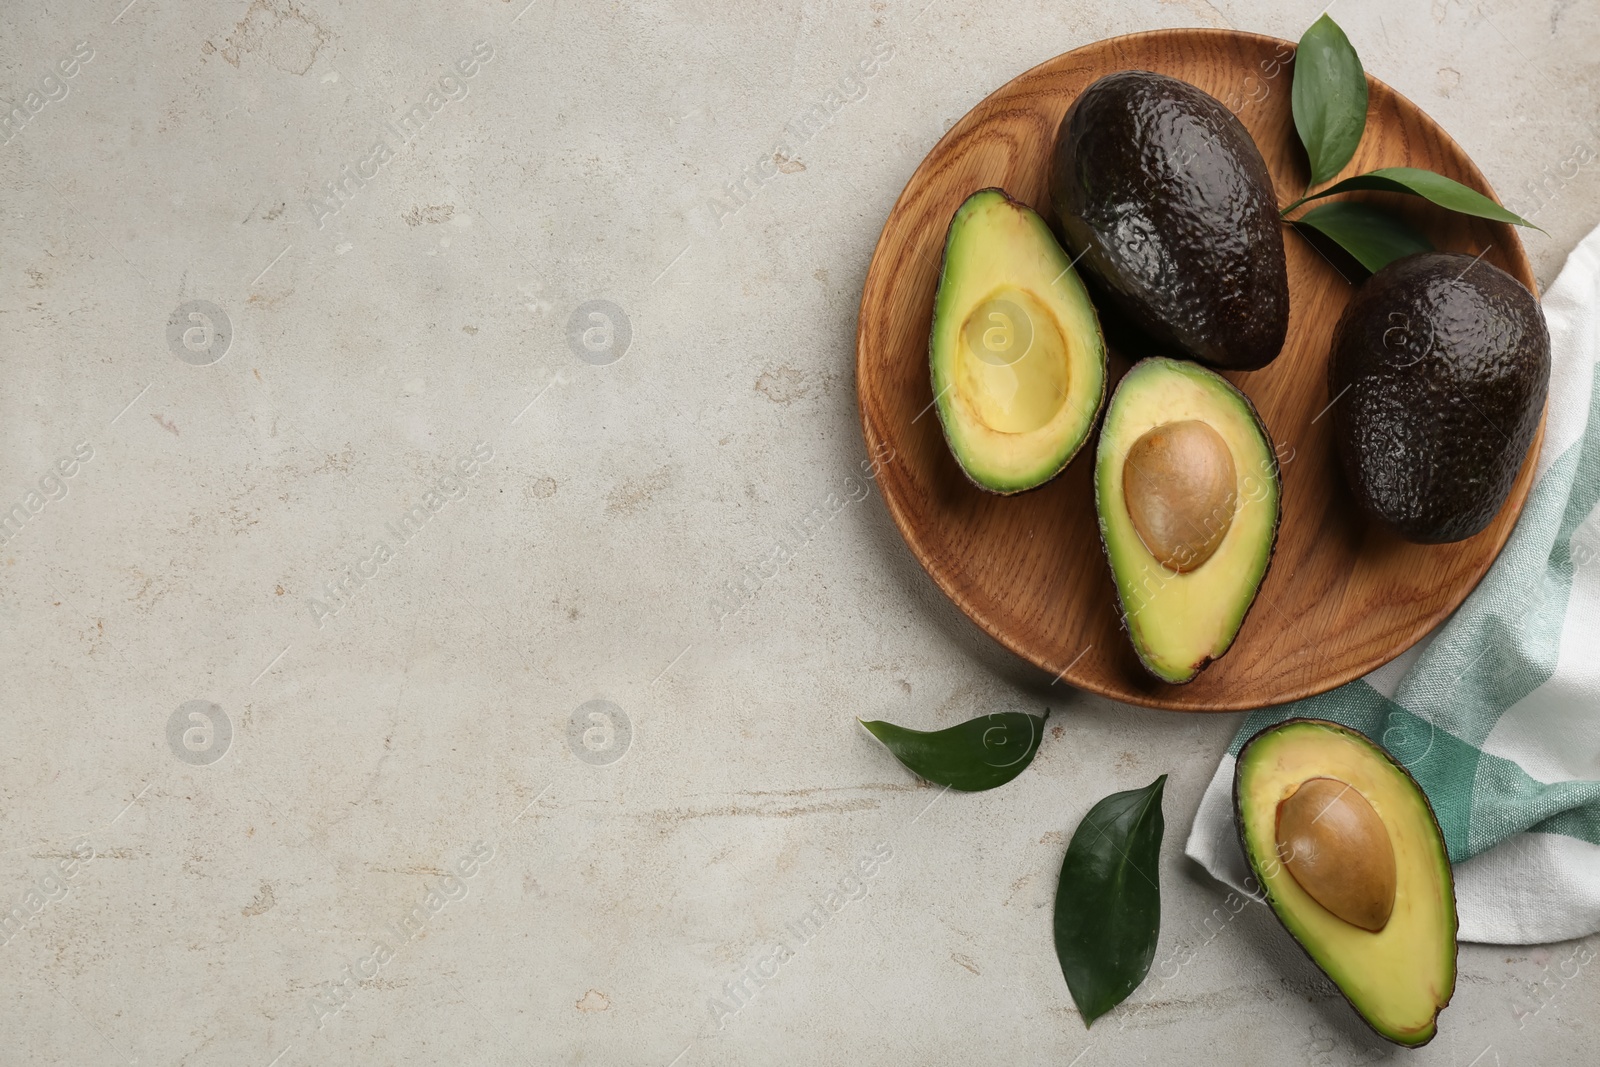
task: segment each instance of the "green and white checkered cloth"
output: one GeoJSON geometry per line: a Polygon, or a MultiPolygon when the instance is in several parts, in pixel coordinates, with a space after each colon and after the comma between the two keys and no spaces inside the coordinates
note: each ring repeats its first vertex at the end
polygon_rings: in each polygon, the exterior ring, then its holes
{"type": "Polygon", "coordinates": [[[1552,374],[1546,434],[1533,487],[1510,541],[1478,587],[1446,623],[1398,660],[1353,683],[1314,698],[1249,714],[1201,800],[1185,852],[1225,883],[1244,890],[1247,873],[1234,826],[1231,797],[1235,758],[1247,739],[1261,728],[1293,716],[1325,718],[1352,726],[1385,745],[1422,785],[1437,815],[1453,862],[1462,941],[1526,944],[1578,938],[1600,930],[1600,516],[1595,507],[1600,494],[1600,229],[1575,250],[1543,301],[1552,341],[1552,374]]]}

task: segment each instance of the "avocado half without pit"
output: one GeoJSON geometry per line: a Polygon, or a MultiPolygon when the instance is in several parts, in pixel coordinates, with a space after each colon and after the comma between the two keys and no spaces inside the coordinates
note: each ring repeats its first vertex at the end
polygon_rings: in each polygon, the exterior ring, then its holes
{"type": "Polygon", "coordinates": [[[1452,875],[1446,847],[1427,797],[1407,772],[1386,751],[1355,730],[1324,720],[1292,719],[1254,734],[1237,756],[1233,805],[1241,842],[1257,886],[1278,919],[1363,1018],[1381,1036],[1400,1045],[1419,1046],[1433,1039],[1438,1014],[1451,999],[1456,979],[1457,923],[1452,875]]]}
{"type": "Polygon", "coordinates": [[[1123,621],[1141,663],[1158,678],[1169,683],[1187,682],[1230,648],[1264,578],[1275,546],[1280,510],[1279,471],[1275,451],[1251,402],[1224,378],[1194,363],[1158,357],[1141,361],[1121,380],[1110,402],[1097,448],[1095,494],[1102,543],[1112,571],[1123,621]]]}
{"type": "Polygon", "coordinates": [[[949,447],[965,475],[979,487],[1002,495],[1030,489],[1049,481],[1067,465],[1088,438],[1105,398],[1107,356],[1096,312],[1068,257],[1039,214],[994,188],[968,196],[949,225],[928,348],[934,401],[949,447]]]}

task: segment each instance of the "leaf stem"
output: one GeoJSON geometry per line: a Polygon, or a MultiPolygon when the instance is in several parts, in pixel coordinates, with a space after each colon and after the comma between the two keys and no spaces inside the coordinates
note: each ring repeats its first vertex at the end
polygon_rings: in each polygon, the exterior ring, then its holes
{"type": "Polygon", "coordinates": [[[1311,194],[1308,194],[1299,198],[1280,211],[1280,218],[1286,218],[1289,213],[1312,198],[1311,194]]]}

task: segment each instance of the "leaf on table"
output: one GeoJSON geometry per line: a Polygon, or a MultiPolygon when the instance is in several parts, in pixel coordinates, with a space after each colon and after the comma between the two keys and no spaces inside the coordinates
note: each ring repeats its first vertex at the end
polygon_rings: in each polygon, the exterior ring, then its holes
{"type": "Polygon", "coordinates": [[[1534,224],[1506,209],[1482,194],[1449,178],[1426,169],[1407,167],[1388,167],[1346,179],[1304,200],[1314,200],[1344,192],[1370,190],[1403,193],[1422,197],[1438,205],[1462,214],[1538,229],[1534,224]]]}
{"type": "Polygon", "coordinates": [[[1042,740],[1045,715],[1036,716],[1021,712],[1001,712],[983,716],[944,730],[927,732],[909,729],[884,721],[860,721],[907,768],[926,780],[966,792],[989,790],[1013,780],[1030,764],[1042,740]]]}
{"type": "Polygon", "coordinates": [[[1375,273],[1389,263],[1406,255],[1433,250],[1433,245],[1424,236],[1398,217],[1366,204],[1338,201],[1316,207],[1294,221],[1294,225],[1321,233],[1345,250],[1370,272],[1375,273]]]}
{"type": "Polygon", "coordinates": [[[1152,962],[1159,932],[1160,908],[1158,858],[1164,830],[1161,802],[1166,777],[1164,773],[1146,788],[1111,794],[1097,803],[1082,820],[1069,843],[1059,881],[1054,914],[1054,940],[1062,971],[1086,1027],[1121,1002],[1143,981],[1152,962]]]}
{"type": "Polygon", "coordinates": [[[1329,179],[1350,161],[1363,135],[1368,109],[1368,93],[1365,75],[1359,58],[1342,29],[1325,14],[1303,34],[1295,54],[1291,99],[1294,124],[1310,160],[1311,187],[1329,179]]]}

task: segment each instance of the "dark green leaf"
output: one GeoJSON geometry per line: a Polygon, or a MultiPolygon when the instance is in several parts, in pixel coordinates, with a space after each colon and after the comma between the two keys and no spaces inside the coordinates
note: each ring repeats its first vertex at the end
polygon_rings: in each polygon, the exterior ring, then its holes
{"type": "Polygon", "coordinates": [[[1433,247],[1427,239],[1400,218],[1365,204],[1340,201],[1318,206],[1294,221],[1296,226],[1314,230],[1328,237],[1355,258],[1369,271],[1374,273],[1394,260],[1413,253],[1431,251],[1433,247]]]}
{"type": "Polygon", "coordinates": [[[1325,14],[1305,32],[1296,51],[1291,95],[1294,123],[1311,164],[1311,187],[1329,179],[1348,163],[1362,138],[1368,110],[1368,90],[1361,62],[1343,31],[1325,14]]]}
{"type": "Polygon", "coordinates": [[[1013,780],[1030,764],[1042,739],[1046,715],[1035,716],[1020,712],[993,713],[944,730],[927,732],[908,729],[883,721],[862,721],[862,725],[889,749],[907,768],[929,781],[963,791],[975,792],[994,788],[1013,780]]]}
{"type": "Polygon", "coordinates": [[[1086,1027],[1126,998],[1144,980],[1153,959],[1159,930],[1160,910],[1158,859],[1164,828],[1161,804],[1166,775],[1162,775],[1146,788],[1112,794],[1096,804],[1080,823],[1068,847],[1061,872],[1055,904],[1054,941],[1063,974],[1086,1027]]]}
{"type": "Polygon", "coordinates": [[[1460,213],[1537,229],[1532,223],[1509,211],[1483,195],[1447,177],[1425,169],[1406,167],[1389,167],[1346,179],[1304,200],[1313,200],[1344,192],[1370,190],[1405,193],[1425,198],[1438,205],[1460,213]]]}

